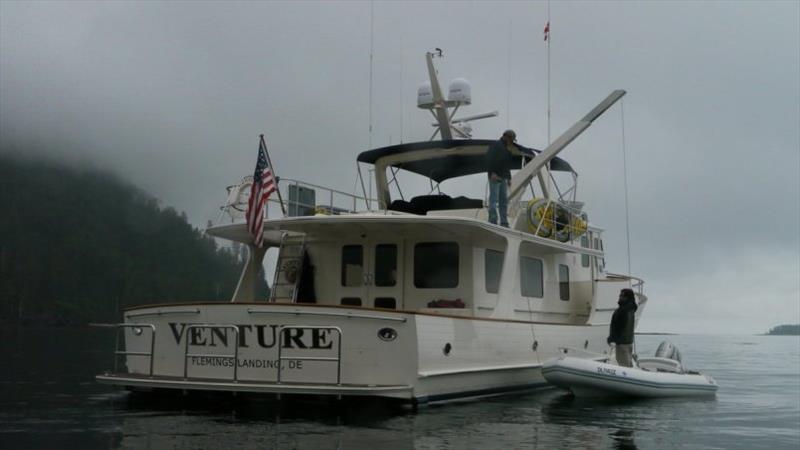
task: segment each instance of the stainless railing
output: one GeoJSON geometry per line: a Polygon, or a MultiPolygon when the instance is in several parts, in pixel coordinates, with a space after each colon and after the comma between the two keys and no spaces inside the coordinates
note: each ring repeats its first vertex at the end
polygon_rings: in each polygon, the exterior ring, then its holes
{"type": "MultiPolygon", "coordinates": [[[[357,205],[359,201],[364,203],[365,209],[371,210],[371,204],[374,199],[368,199],[362,195],[357,195],[339,190],[295,179],[284,178],[280,178],[278,184],[293,185],[296,189],[300,187],[306,187],[314,189],[315,193],[320,190],[322,194],[316,199],[315,204],[308,204],[295,200],[290,203],[297,207],[301,207],[310,208],[321,212],[333,214],[340,212],[352,213],[357,211],[357,205]],[[324,202],[327,196],[327,203],[324,202]]],[[[284,202],[289,204],[289,201],[285,199],[284,202]]],[[[277,202],[277,197],[272,200],[277,202]]]]}
{"type": "MultiPolygon", "coordinates": [[[[341,328],[334,326],[315,326],[293,325],[285,325],[280,327],[278,333],[279,339],[278,343],[277,384],[281,384],[282,380],[282,363],[284,360],[305,361],[328,361],[337,363],[337,373],[336,384],[341,386],[341,355],[342,333],[341,328]],[[282,351],[284,340],[284,330],[291,330],[289,329],[308,330],[314,329],[335,331],[338,334],[337,357],[313,357],[283,356],[282,351]]],[[[313,383],[316,384],[330,384],[328,383],[313,383]]]]}
{"type": "Polygon", "coordinates": [[[118,373],[118,364],[120,356],[145,356],[149,358],[149,363],[148,378],[153,376],[154,349],[156,329],[155,325],[142,323],[120,323],[116,324],[92,324],[92,326],[99,327],[104,327],[115,328],[115,346],[113,372],[118,373]],[[144,352],[120,350],[119,343],[120,331],[129,328],[134,329],[134,334],[140,335],[142,328],[147,328],[151,329],[150,338],[149,352],[144,352]],[[136,330],[139,330],[138,334],[136,330]]]}

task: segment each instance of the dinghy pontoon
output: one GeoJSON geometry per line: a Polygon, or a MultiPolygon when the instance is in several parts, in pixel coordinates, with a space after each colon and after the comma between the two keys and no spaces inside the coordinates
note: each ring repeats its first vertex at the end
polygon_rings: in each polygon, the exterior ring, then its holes
{"type": "Polygon", "coordinates": [[[684,370],[680,358],[680,354],[674,346],[668,342],[663,342],[659,347],[654,358],[639,358],[637,367],[624,367],[609,363],[608,357],[601,360],[579,358],[566,355],[548,360],[543,364],[542,373],[545,379],[553,385],[570,390],[576,396],[594,397],[603,396],[648,397],[696,396],[715,395],[718,385],[713,378],[695,371],[684,370]]]}

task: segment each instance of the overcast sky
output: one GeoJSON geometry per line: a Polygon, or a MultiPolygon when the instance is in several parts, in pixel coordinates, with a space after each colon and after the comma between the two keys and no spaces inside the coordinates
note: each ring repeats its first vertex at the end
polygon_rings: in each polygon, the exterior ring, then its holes
{"type": "MultiPolygon", "coordinates": [[[[475,138],[496,138],[507,127],[515,128],[522,143],[538,148],[546,147],[546,48],[541,36],[548,12],[545,2],[375,2],[373,12],[373,132],[369,135],[370,2],[24,2],[0,1],[0,142],[4,151],[21,155],[35,150],[72,164],[112,170],[187,215],[197,227],[217,218],[225,187],[253,171],[259,133],[265,133],[278,176],[319,182],[346,191],[353,191],[356,154],[370,147],[429,139],[431,115],[416,108],[416,89],[427,77],[423,53],[439,46],[446,54],[437,64],[443,84],[458,76],[471,80],[474,104],[461,110],[463,115],[498,110],[501,116],[475,123],[475,138]]],[[[777,324],[800,322],[800,2],[573,2],[555,2],[550,6],[552,130],[554,138],[614,89],[625,88],[624,127],[629,177],[631,272],[645,279],[650,302],[640,330],[691,333],[760,333],[777,324]]],[[[580,174],[579,193],[593,222],[605,229],[609,270],[627,272],[621,108],[618,104],[561,154],[580,174]]],[[[483,197],[484,182],[443,184],[449,194],[483,197]]]]}

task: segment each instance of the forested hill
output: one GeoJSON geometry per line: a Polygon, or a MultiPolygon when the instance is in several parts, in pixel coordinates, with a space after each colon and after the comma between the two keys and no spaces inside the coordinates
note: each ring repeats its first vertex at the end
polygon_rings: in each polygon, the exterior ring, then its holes
{"type": "Polygon", "coordinates": [[[800,336],[800,324],[785,324],[774,327],[767,332],[767,335],[785,335],[800,336]]]}
{"type": "MultiPolygon", "coordinates": [[[[226,249],[218,248],[213,239],[204,235],[188,223],[185,216],[168,207],[163,209],[154,198],[113,176],[95,171],[69,169],[41,161],[18,161],[0,154],[0,321],[49,324],[120,321],[122,308],[147,303],[224,300],[230,297],[237,281],[241,265],[238,256],[226,249]]],[[[266,282],[261,293],[266,296],[266,282]]]]}

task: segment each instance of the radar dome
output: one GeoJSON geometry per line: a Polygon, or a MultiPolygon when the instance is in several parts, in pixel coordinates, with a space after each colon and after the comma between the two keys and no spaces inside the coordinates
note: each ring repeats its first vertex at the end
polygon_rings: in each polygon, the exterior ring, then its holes
{"type": "Polygon", "coordinates": [[[448,100],[452,102],[457,102],[461,104],[467,105],[471,104],[471,86],[468,80],[461,78],[455,78],[450,82],[448,90],[448,100]]]}
{"type": "Polygon", "coordinates": [[[417,102],[419,108],[428,109],[433,108],[434,104],[432,89],[430,82],[424,82],[418,89],[418,97],[417,102]]]}

